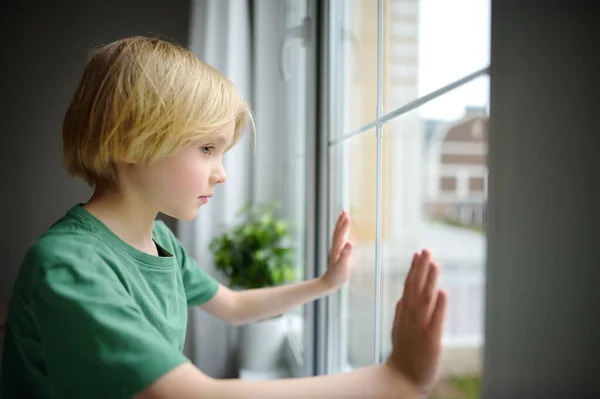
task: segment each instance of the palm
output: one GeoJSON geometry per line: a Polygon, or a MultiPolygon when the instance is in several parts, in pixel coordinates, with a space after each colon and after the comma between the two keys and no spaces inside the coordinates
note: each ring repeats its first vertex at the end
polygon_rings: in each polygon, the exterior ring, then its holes
{"type": "Polygon", "coordinates": [[[343,211],[338,218],[334,231],[332,240],[332,244],[329,255],[328,262],[328,269],[325,275],[326,280],[333,286],[338,287],[346,283],[350,275],[349,256],[351,252],[352,246],[347,240],[346,238],[349,227],[350,218],[346,211],[343,211]]]}
{"type": "Polygon", "coordinates": [[[441,349],[441,339],[447,303],[446,293],[437,288],[439,268],[438,264],[432,260],[430,252],[425,250],[419,254],[415,254],[411,267],[406,279],[403,297],[397,304],[392,333],[393,350],[389,362],[393,367],[424,392],[430,390],[435,380],[441,349]]]}

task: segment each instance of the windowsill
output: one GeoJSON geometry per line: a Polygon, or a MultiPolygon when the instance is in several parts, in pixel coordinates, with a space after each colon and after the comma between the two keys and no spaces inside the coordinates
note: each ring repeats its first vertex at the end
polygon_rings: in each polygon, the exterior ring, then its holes
{"type": "Polygon", "coordinates": [[[273,369],[260,371],[241,368],[239,371],[239,378],[246,380],[270,380],[297,377],[302,374],[303,359],[302,342],[301,338],[303,333],[303,320],[300,315],[288,313],[284,316],[286,319],[286,334],[281,353],[281,365],[273,369]]]}
{"type": "Polygon", "coordinates": [[[289,314],[285,316],[288,317],[287,332],[282,352],[282,356],[283,364],[286,365],[291,376],[296,377],[302,376],[304,372],[303,336],[304,321],[301,315],[295,314],[289,314]]]}

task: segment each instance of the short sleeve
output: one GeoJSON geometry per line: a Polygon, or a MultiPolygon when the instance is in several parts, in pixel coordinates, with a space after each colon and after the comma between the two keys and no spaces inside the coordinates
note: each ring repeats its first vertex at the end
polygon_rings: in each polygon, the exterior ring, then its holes
{"type": "Polygon", "coordinates": [[[44,267],[44,272],[32,287],[31,304],[40,336],[48,373],[55,390],[55,396],[61,398],[100,398],[104,399],[131,398],[172,369],[188,360],[181,352],[165,339],[153,325],[146,319],[141,310],[129,295],[114,273],[109,273],[100,265],[91,265],[87,262],[77,266],[65,263],[44,267]]]}
{"type": "Polygon", "coordinates": [[[174,254],[178,258],[178,262],[181,266],[183,283],[185,288],[188,307],[197,306],[207,302],[215,296],[219,287],[219,282],[198,265],[192,257],[188,255],[180,241],[176,237],[162,221],[157,222],[159,229],[168,234],[174,254]]]}
{"type": "Polygon", "coordinates": [[[212,299],[217,293],[219,286],[218,282],[201,268],[198,265],[191,257],[184,256],[183,269],[183,282],[185,287],[188,307],[201,305],[212,299]]]}

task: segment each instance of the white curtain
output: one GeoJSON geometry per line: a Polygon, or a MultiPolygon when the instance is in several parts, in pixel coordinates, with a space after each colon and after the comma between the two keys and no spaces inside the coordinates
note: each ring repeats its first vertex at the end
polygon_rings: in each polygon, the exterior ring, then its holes
{"type": "MultiPolygon", "coordinates": [[[[198,57],[217,69],[231,80],[246,99],[251,100],[251,32],[249,0],[193,0],[192,5],[190,25],[190,48],[198,57]]],[[[248,133],[238,145],[224,156],[224,166],[228,175],[227,183],[216,188],[214,197],[206,206],[202,207],[197,218],[191,222],[178,222],[177,234],[188,252],[210,274],[220,279],[212,263],[212,257],[208,247],[211,239],[222,230],[223,226],[232,222],[238,210],[251,200],[252,174],[253,165],[252,156],[253,141],[248,133]]],[[[235,377],[237,372],[235,359],[236,329],[229,327],[222,322],[197,309],[192,309],[190,313],[188,340],[185,353],[206,373],[215,378],[235,377]]]]}
{"type": "MultiPolygon", "coordinates": [[[[251,104],[256,120],[257,135],[256,152],[252,135],[247,134],[235,148],[225,155],[224,165],[228,175],[227,183],[219,186],[209,204],[202,208],[194,222],[178,222],[177,234],[188,252],[210,274],[220,279],[212,263],[212,256],[208,249],[211,239],[227,225],[233,222],[239,209],[250,202],[259,203],[281,198],[283,186],[283,165],[282,136],[287,133],[282,118],[284,111],[284,86],[280,77],[281,43],[284,33],[284,2],[276,0],[192,0],[190,27],[190,48],[200,58],[217,69],[231,80],[251,104]]],[[[228,327],[223,323],[199,310],[195,309],[190,311],[189,331],[185,351],[199,368],[212,377],[236,377],[238,371],[235,359],[237,339],[237,329],[228,327]]]]}

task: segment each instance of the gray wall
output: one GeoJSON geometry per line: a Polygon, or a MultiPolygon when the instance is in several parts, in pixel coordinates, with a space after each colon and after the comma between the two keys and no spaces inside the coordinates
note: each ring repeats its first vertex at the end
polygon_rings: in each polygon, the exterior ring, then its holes
{"type": "Polygon", "coordinates": [[[490,153],[489,252],[486,338],[483,398],[491,399],[600,397],[600,386],[597,381],[600,357],[600,310],[600,262],[598,257],[600,165],[598,159],[600,128],[598,92],[600,86],[598,52],[600,37],[594,25],[600,20],[597,3],[585,8],[581,2],[492,1],[492,44],[490,153]]]}
{"type": "Polygon", "coordinates": [[[85,184],[67,177],[61,163],[61,128],[62,118],[84,66],[88,53],[93,47],[128,35],[153,33],[165,35],[184,44],[188,41],[189,1],[132,0],[124,1],[107,1],[36,1],[3,3],[0,13],[0,30],[3,43],[1,53],[0,128],[1,146],[0,168],[2,224],[0,241],[2,257],[0,271],[0,302],[4,302],[9,298],[17,271],[28,244],[76,202],[86,201],[91,192],[85,184]]]}

